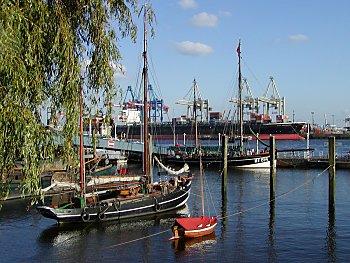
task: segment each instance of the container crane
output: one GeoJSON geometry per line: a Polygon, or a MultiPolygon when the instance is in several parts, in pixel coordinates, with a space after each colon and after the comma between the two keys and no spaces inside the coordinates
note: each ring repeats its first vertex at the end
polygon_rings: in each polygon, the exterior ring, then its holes
{"type": "Polygon", "coordinates": [[[208,99],[203,99],[197,83],[195,79],[194,78],[193,85],[189,91],[185,96],[184,99],[179,100],[175,102],[176,104],[183,105],[187,106],[187,109],[186,118],[190,118],[193,119],[195,115],[197,116],[201,122],[209,122],[209,111],[212,109],[209,107],[209,103],[208,99]],[[193,110],[194,106],[194,98],[193,94],[196,94],[196,114],[194,114],[193,110]]]}
{"type": "Polygon", "coordinates": [[[283,116],[285,113],[285,98],[280,96],[276,85],[273,77],[270,77],[270,81],[265,92],[262,97],[259,97],[258,100],[259,102],[263,103],[263,114],[268,115],[270,115],[270,108],[273,107],[277,110],[277,114],[283,116]],[[271,95],[269,98],[268,95],[271,88],[271,95]]]}

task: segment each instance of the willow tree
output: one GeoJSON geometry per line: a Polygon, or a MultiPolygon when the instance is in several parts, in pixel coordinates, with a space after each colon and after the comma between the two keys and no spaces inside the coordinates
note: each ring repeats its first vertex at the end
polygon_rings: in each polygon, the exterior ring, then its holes
{"type": "MultiPolygon", "coordinates": [[[[7,175],[12,173],[17,161],[22,161],[25,178],[21,187],[22,194],[40,195],[40,175],[45,163],[53,159],[56,146],[51,132],[47,131],[42,123],[42,111],[49,108],[52,113],[64,112],[65,118],[62,135],[64,139],[63,155],[67,163],[73,165],[77,158],[73,146],[73,139],[78,133],[79,93],[82,88],[91,100],[90,105],[98,102],[103,94],[104,105],[108,105],[116,91],[113,81],[113,65],[120,65],[121,56],[117,43],[123,38],[130,38],[135,43],[137,29],[134,17],[140,12],[139,0],[1,0],[0,10],[0,171],[3,181],[1,192],[3,200],[9,193],[9,180],[7,175]]],[[[152,23],[153,12],[149,7],[148,12],[149,23],[152,23]]]]}

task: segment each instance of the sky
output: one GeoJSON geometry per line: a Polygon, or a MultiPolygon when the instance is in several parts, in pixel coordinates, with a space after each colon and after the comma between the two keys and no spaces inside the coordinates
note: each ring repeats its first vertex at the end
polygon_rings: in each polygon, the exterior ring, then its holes
{"type": "MultiPolygon", "coordinates": [[[[239,39],[241,40],[242,74],[248,81],[254,97],[261,97],[267,89],[270,76],[274,78],[279,94],[286,99],[286,113],[290,120],[312,122],[324,125],[326,119],[329,124],[335,124],[339,127],[345,127],[344,119],[350,115],[350,15],[350,1],[346,0],[206,0],[152,0],[152,5],[157,21],[154,38],[148,38],[148,54],[150,83],[158,95],[170,107],[169,112],[170,117],[186,114],[186,107],[174,102],[184,98],[191,88],[195,78],[204,99],[208,99],[213,111],[227,112],[233,106],[229,101],[238,91],[237,83],[238,59],[236,51],[239,39]]],[[[124,75],[117,74],[116,85],[126,90],[127,86],[138,87],[140,73],[142,69],[142,16],[135,18],[140,30],[136,45],[129,39],[124,39],[118,44],[123,57],[122,63],[124,70],[124,75]]]]}

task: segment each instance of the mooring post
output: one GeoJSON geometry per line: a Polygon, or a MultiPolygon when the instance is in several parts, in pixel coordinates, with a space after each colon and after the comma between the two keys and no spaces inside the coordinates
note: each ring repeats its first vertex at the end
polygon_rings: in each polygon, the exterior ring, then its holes
{"type": "Polygon", "coordinates": [[[275,191],[276,173],[276,155],[275,142],[275,138],[274,136],[270,136],[270,199],[271,201],[275,199],[275,191]]]}
{"type": "Polygon", "coordinates": [[[228,148],[227,150],[228,144],[228,139],[226,135],[222,135],[222,159],[223,157],[222,164],[222,196],[224,197],[226,196],[227,180],[227,158],[228,148]]]}
{"type": "Polygon", "coordinates": [[[329,208],[330,208],[334,209],[335,201],[335,168],[336,162],[335,143],[335,137],[333,136],[328,138],[329,148],[329,193],[329,208]]]}

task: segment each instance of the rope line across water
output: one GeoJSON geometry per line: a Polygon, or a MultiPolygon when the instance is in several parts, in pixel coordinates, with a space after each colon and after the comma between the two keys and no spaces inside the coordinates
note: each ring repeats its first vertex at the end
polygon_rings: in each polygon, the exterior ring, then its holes
{"type": "MultiPolygon", "coordinates": [[[[328,170],[331,166],[328,166],[327,168],[323,170],[323,171],[312,178],[308,180],[302,184],[282,194],[271,200],[262,203],[253,207],[237,212],[233,214],[224,216],[224,217],[221,216],[217,217],[222,219],[227,218],[245,213],[253,210],[280,199],[295,191],[308,184],[316,179],[328,170]]],[[[149,235],[139,238],[131,240],[121,243],[107,247],[105,248],[108,249],[128,244],[142,240],[155,236],[163,234],[172,231],[170,230],[171,229],[159,232],[149,235]]]]}

